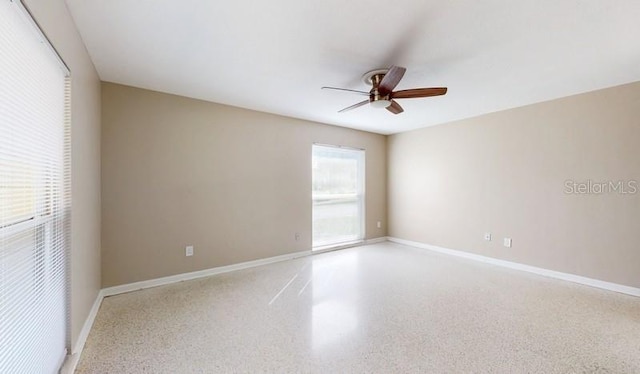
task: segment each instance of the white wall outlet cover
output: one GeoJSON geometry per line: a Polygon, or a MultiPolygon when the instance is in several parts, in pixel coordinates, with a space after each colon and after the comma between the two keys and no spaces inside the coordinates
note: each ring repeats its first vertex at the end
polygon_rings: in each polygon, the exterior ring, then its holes
{"type": "Polygon", "coordinates": [[[185,255],[188,256],[193,256],[194,252],[194,247],[192,246],[186,246],[185,251],[185,255]]]}
{"type": "Polygon", "coordinates": [[[381,228],[381,221],[377,221],[377,228],[381,228]]]}
{"type": "Polygon", "coordinates": [[[511,247],[512,245],[512,239],[510,238],[504,238],[504,246],[507,247],[511,247]]]}

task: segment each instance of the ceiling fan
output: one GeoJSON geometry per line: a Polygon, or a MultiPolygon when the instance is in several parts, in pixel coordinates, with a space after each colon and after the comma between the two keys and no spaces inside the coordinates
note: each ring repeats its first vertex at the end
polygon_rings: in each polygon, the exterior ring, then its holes
{"type": "Polygon", "coordinates": [[[370,103],[373,108],[385,108],[393,114],[398,114],[404,111],[400,104],[394,99],[418,98],[445,95],[447,91],[446,87],[421,88],[393,91],[402,78],[406,71],[406,68],[398,66],[392,66],[388,69],[377,69],[364,74],[362,77],[365,83],[371,85],[372,88],[369,92],[335,87],[321,87],[324,89],[346,91],[368,96],[368,99],[345,108],[339,111],[340,113],[352,110],[370,103]]]}

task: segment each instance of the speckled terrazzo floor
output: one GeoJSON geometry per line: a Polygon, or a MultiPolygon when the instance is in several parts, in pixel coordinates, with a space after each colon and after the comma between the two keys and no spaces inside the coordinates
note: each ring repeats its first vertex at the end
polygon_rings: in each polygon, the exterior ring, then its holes
{"type": "Polygon", "coordinates": [[[308,257],[106,298],[103,302],[79,363],[77,373],[158,373],[297,372],[336,373],[640,373],[640,298],[633,297],[433,253],[391,243],[382,243],[308,257]]]}

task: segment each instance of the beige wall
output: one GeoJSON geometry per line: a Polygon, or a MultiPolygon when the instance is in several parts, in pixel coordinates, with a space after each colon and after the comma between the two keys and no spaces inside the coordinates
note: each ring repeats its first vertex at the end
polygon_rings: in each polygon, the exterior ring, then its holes
{"type": "Polygon", "coordinates": [[[105,287],[307,250],[311,248],[311,146],[314,142],[366,148],[366,238],[386,236],[386,136],[325,125],[103,82],[102,183],[102,235],[103,283],[105,287]],[[184,257],[185,245],[195,245],[194,257],[184,257]],[[383,229],[376,228],[376,221],[382,221],[383,229]],[[300,241],[295,240],[295,232],[300,233],[300,241]]]}
{"type": "Polygon", "coordinates": [[[100,265],[100,101],[100,82],[92,63],[63,0],[26,0],[25,3],[45,33],[71,70],[72,82],[72,237],[71,262],[71,342],[74,347],[80,332],[100,289],[101,270],[100,265]]]}
{"type": "Polygon", "coordinates": [[[640,180],[640,82],[622,86],[487,115],[443,125],[391,136],[388,151],[390,236],[469,252],[636,287],[640,287],[640,194],[565,195],[565,181],[640,180]],[[513,248],[506,248],[501,244],[504,237],[513,238],[513,248]],[[482,241],[485,231],[493,233],[493,242],[482,241]]]}

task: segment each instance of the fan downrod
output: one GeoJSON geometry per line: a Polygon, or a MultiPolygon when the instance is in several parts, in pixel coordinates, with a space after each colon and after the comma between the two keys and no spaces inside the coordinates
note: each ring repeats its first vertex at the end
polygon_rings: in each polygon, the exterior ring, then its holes
{"type": "Polygon", "coordinates": [[[372,86],[374,86],[373,76],[381,76],[378,78],[380,78],[377,83],[379,84],[379,82],[383,79],[384,75],[388,73],[389,69],[377,69],[369,71],[362,76],[362,81],[366,84],[372,86]]]}

